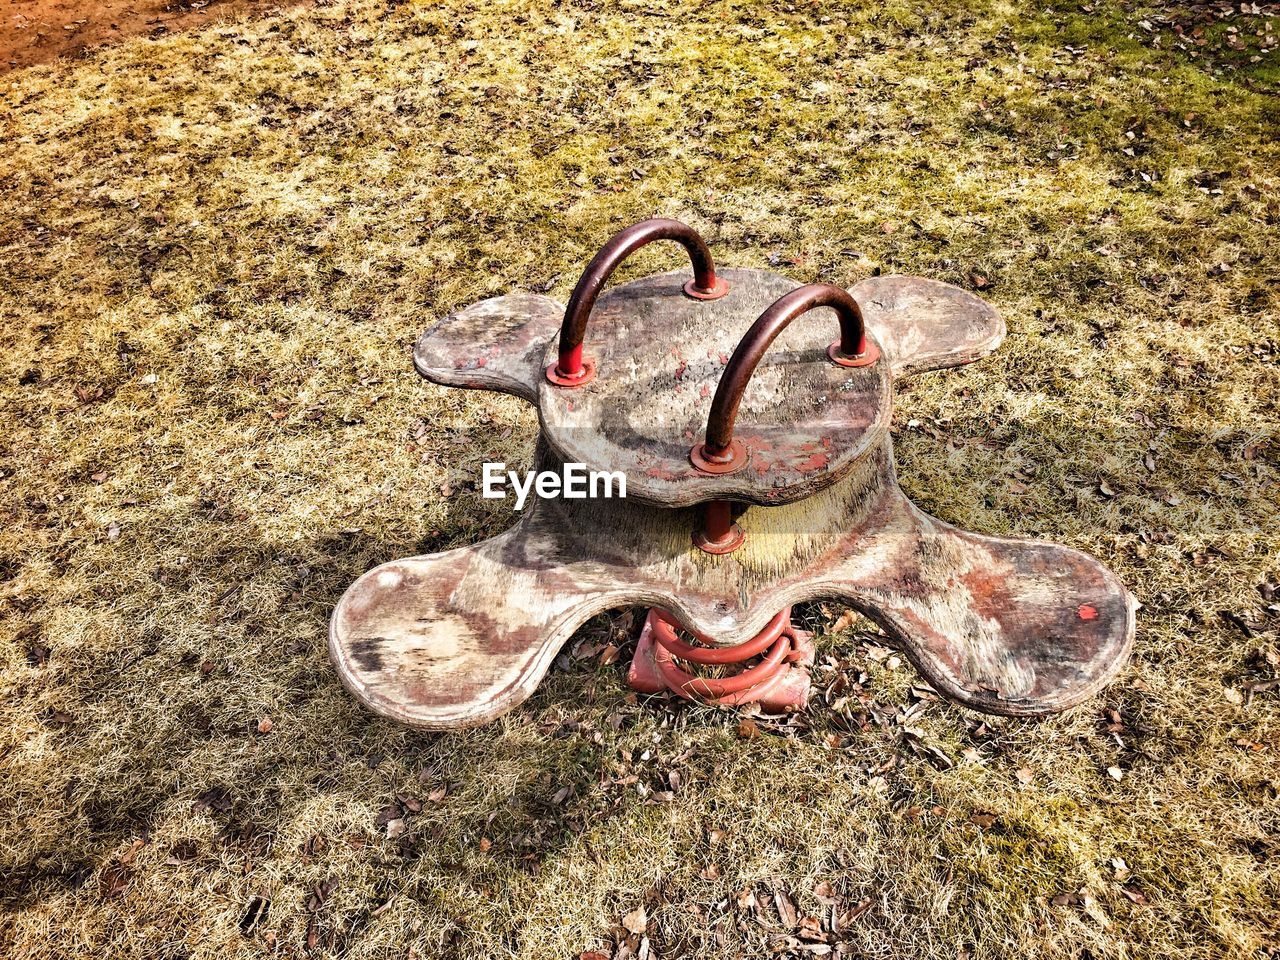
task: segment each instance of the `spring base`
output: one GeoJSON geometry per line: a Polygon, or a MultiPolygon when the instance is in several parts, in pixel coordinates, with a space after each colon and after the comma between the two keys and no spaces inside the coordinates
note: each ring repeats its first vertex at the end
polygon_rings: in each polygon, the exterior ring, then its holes
{"type": "Polygon", "coordinates": [[[649,610],[628,675],[628,685],[638,691],[652,694],[668,690],[695,702],[729,706],[756,703],[773,712],[796,711],[806,704],[810,688],[809,670],[816,654],[809,633],[793,627],[789,606],[778,614],[758,636],[744,643],[728,647],[711,646],[702,637],[700,646],[682,640],[677,622],[663,611],[649,610]],[[690,671],[701,666],[729,666],[744,665],[739,671],[718,677],[706,676],[690,671]]]}

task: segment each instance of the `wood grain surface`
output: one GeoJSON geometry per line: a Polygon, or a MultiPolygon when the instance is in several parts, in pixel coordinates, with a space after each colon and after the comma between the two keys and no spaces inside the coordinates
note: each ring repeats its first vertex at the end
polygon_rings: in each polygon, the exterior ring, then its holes
{"type": "MultiPolygon", "coordinates": [[[[629,498],[673,508],[719,498],[762,504],[791,502],[808,496],[839,478],[886,434],[891,407],[888,363],[853,370],[830,362],[825,349],[839,334],[837,315],[829,308],[815,309],[793,322],[766,353],[743,395],[736,435],[751,456],[745,470],[727,475],[707,475],[695,469],[689,459],[690,447],[703,439],[713,396],[730,355],[760,313],[781,296],[801,285],[777,274],[751,270],[719,271],[730,292],[718,301],[698,301],[682,294],[687,270],[659,274],[614,287],[597,301],[588,331],[587,354],[597,361],[597,378],[581,388],[565,389],[545,381],[539,387],[539,407],[545,439],[561,459],[627,473],[629,498]]],[[[546,363],[555,362],[555,344],[545,354],[546,363]]]]}
{"type": "Polygon", "coordinates": [[[488,390],[512,394],[536,404],[538,386],[543,380],[543,358],[548,343],[555,342],[565,310],[563,305],[547,297],[535,294],[514,293],[484,300],[447,316],[420,337],[414,349],[414,364],[421,376],[441,385],[488,390]]]}
{"type": "Polygon", "coordinates": [[[925,278],[895,275],[864,279],[849,290],[862,309],[866,323],[889,356],[895,379],[918,373],[971,363],[995,351],[1003,341],[1006,331],[1005,324],[998,311],[980,298],[953,285],[925,278]]]}

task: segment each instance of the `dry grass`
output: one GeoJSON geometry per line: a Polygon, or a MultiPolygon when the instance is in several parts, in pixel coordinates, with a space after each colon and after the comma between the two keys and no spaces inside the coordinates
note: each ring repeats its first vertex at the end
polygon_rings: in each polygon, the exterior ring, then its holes
{"type": "MultiPolygon", "coordinates": [[[[973,4],[524,3],[343,3],[121,48],[0,78],[0,315],[3,319],[0,649],[0,954],[9,957],[564,957],[613,948],[621,915],[645,904],[649,948],[660,956],[764,956],[785,932],[757,920],[743,891],[787,890],[803,916],[828,910],[813,888],[860,912],[838,939],[842,955],[873,957],[1256,957],[1280,950],[1280,698],[1275,690],[1278,612],[1258,595],[1280,566],[1280,324],[1277,303],[1280,154],[1274,52],[1231,70],[1151,39],[1120,6],[973,4]],[[938,516],[981,531],[1045,536],[1093,551],[1123,575],[1143,602],[1134,664],[1098,702],[1045,722],[993,721],[935,702],[909,723],[957,764],[943,772],[908,747],[901,721],[913,674],[819,610],[822,685],[867,674],[842,710],[816,703],[804,725],[742,739],[735,715],[629,699],[619,666],[574,660],[513,716],[473,733],[429,737],[372,720],[344,694],[325,659],[326,616],[345,585],[373,563],[496,533],[509,517],[472,488],[483,459],[528,460],[535,420],[518,402],[425,386],[412,374],[408,345],[443,310],[519,287],[566,295],[581,264],[614,228],[655,212],[685,218],[708,233],[722,262],[849,284],[879,268],[970,284],[982,275],[1012,334],[997,356],[964,372],[928,376],[898,393],[898,455],[905,489],[938,516]],[[423,804],[393,841],[377,818],[398,797],[423,804]],[[258,923],[245,915],[255,896],[271,901],[258,923]]],[[[633,274],[671,262],[661,250],[639,260],[633,274]]]]}

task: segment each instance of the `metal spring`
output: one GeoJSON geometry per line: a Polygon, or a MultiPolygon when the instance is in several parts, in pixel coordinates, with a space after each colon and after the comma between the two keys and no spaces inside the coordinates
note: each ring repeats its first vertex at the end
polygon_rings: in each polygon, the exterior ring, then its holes
{"type": "MultiPolygon", "coordinates": [[[[741,694],[776,677],[794,659],[796,635],[791,622],[791,608],[787,607],[775,616],[759,635],[743,643],[731,646],[694,646],[678,637],[679,626],[670,616],[660,610],[650,610],[649,617],[654,645],[654,661],[663,680],[670,690],[689,700],[715,700],[741,694]],[[687,671],[677,663],[677,659],[700,665],[728,665],[744,663],[763,654],[759,663],[723,678],[701,677],[687,671]]],[[[710,642],[701,637],[696,638],[703,642],[710,642]]]]}

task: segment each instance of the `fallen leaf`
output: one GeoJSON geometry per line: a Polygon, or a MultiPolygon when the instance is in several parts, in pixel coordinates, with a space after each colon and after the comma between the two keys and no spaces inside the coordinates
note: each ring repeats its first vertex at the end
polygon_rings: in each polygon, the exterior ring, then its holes
{"type": "Polygon", "coordinates": [[[796,934],[803,940],[814,942],[825,942],[827,935],[822,929],[821,922],[817,917],[810,916],[800,920],[796,934]]]}
{"type": "Polygon", "coordinates": [[[798,915],[794,903],[785,891],[780,889],[774,889],[774,902],[783,925],[786,929],[794,929],[798,921],[798,915]]]}
{"type": "Polygon", "coordinates": [[[623,927],[630,932],[637,935],[645,933],[647,926],[647,914],[643,905],[641,905],[623,916],[621,922],[623,927]]]}
{"type": "Polygon", "coordinates": [[[116,897],[121,895],[128,886],[134,872],[133,868],[119,862],[115,862],[104,868],[99,877],[99,887],[101,894],[105,897],[116,897]]]}
{"type": "Polygon", "coordinates": [[[1106,769],[1107,774],[1113,779],[1120,782],[1123,778],[1123,772],[1120,767],[1113,766],[1106,769]]]}
{"type": "Polygon", "coordinates": [[[749,718],[745,718],[739,722],[737,730],[738,736],[743,739],[754,739],[760,737],[760,731],[758,726],[755,721],[749,718]]]}
{"type": "Polygon", "coordinates": [[[229,812],[233,806],[229,791],[222,787],[212,787],[198,795],[192,804],[192,812],[199,812],[210,810],[217,812],[229,812]]]}
{"type": "Polygon", "coordinates": [[[856,612],[852,610],[845,610],[834,622],[830,628],[830,633],[838,633],[852,628],[856,622],[858,616],[856,612]]]}
{"type": "Polygon", "coordinates": [[[840,915],[839,920],[840,927],[847,927],[850,923],[870,910],[874,902],[871,898],[866,898],[850,910],[840,915]]]}

